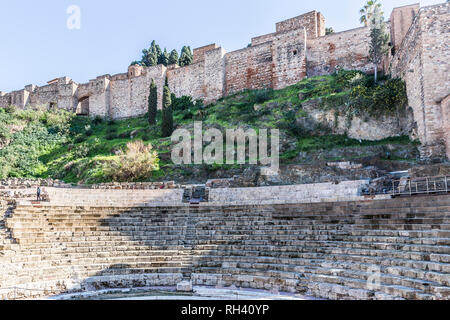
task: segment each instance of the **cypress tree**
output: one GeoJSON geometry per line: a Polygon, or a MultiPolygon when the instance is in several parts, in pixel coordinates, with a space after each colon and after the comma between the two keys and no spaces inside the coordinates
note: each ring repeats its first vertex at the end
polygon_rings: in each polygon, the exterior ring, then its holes
{"type": "Polygon", "coordinates": [[[178,64],[179,57],[178,54],[177,50],[173,49],[175,50],[172,50],[170,54],[168,63],[169,65],[178,64]]]}
{"type": "Polygon", "coordinates": [[[163,50],[165,51],[161,53],[158,59],[158,64],[161,64],[167,66],[169,61],[169,55],[166,49],[163,50]]]}
{"type": "Polygon", "coordinates": [[[157,106],[157,88],[156,84],[152,78],[152,82],[150,86],[150,91],[148,99],[148,120],[150,125],[152,125],[156,124],[157,106]]]}
{"type": "MultiPolygon", "coordinates": [[[[162,122],[162,136],[165,137],[169,137],[172,135],[173,131],[173,117],[172,110],[171,93],[169,88],[166,84],[164,87],[163,98],[162,122]]],[[[166,78],[166,82],[167,84],[167,80],[166,78]]]]}
{"type": "Polygon", "coordinates": [[[193,60],[193,55],[189,46],[183,46],[181,53],[181,55],[179,61],[180,66],[186,66],[192,64],[193,60]]]}

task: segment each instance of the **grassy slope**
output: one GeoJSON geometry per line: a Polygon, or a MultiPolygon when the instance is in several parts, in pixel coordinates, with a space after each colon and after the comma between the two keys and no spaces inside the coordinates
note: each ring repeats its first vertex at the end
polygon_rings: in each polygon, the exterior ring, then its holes
{"type": "MultiPolygon", "coordinates": [[[[170,146],[170,139],[160,137],[160,131],[158,126],[149,127],[145,117],[110,122],[74,116],[61,110],[51,111],[16,110],[12,108],[8,110],[0,110],[0,136],[0,140],[11,140],[9,145],[0,150],[0,178],[11,177],[50,177],[62,179],[68,182],[77,182],[81,181],[89,183],[105,181],[101,164],[116,157],[117,152],[125,149],[126,144],[133,139],[139,139],[152,144],[161,157],[161,168],[149,180],[159,180],[179,169],[169,162],[170,146]]],[[[204,121],[204,127],[213,126],[223,129],[242,126],[256,128],[279,128],[283,134],[296,143],[296,147],[283,153],[280,158],[285,161],[291,160],[301,151],[312,151],[339,147],[384,144],[391,143],[407,144],[411,143],[407,137],[394,138],[376,142],[360,141],[343,136],[331,135],[324,131],[305,134],[295,124],[295,119],[306,115],[301,106],[304,101],[321,97],[332,101],[337,97],[348,95],[351,88],[342,84],[342,79],[333,75],[307,79],[293,86],[277,91],[268,90],[243,92],[222,99],[207,107],[193,106],[188,110],[175,110],[174,121],[179,127],[192,127],[193,120],[204,121]]]]}

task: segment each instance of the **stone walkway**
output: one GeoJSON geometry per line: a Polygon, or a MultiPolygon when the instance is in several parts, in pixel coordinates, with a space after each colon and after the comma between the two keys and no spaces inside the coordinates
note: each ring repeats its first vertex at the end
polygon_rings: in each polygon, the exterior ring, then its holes
{"type": "Polygon", "coordinates": [[[225,288],[219,288],[200,286],[194,286],[192,294],[186,293],[187,294],[177,293],[175,287],[153,287],[137,289],[114,289],[80,293],[61,295],[47,298],[47,300],[135,300],[316,300],[317,298],[291,293],[282,292],[278,293],[261,290],[251,289],[225,288]]]}

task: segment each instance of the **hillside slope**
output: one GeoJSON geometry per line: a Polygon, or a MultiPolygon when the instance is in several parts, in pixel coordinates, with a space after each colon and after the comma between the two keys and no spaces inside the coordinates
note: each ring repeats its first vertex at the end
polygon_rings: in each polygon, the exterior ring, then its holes
{"type": "MultiPolygon", "coordinates": [[[[222,99],[206,107],[200,102],[193,103],[186,97],[175,100],[174,121],[177,127],[191,129],[194,121],[203,121],[203,130],[212,127],[221,129],[242,127],[248,129],[278,128],[281,133],[281,162],[283,166],[320,164],[324,161],[357,159],[369,161],[388,159],[401,167],[413,164],[417,157],[416,143],[410,141],[407,135],[411,129],[405,109],[407,103],[404,85],[399,79],[385,79],[378,85],[374,85],[370,77],[355,71],[342,71],[337,74],[306,79],[297,84],[279,91],[269,90],[246,91],[222,99]]],[[[175,179],[189,182],[204,181],[208,178],[230,177],[244,173],[250,166],[236,165],[200,165],[175,166],[170,160],[170,138],[161,138],[159,114],[157,126],[149,126],[145,117],[115,121],[78,117],[62,110],[48,110],[41,108],[22,110],[12,107],[0,110],[0,178],[15,177],[49,177],[61,179],[67,182],[98,183],[115,179],[105,173],[105,166],[122,155],[129,141],[141,140],[153,146],[160,158],[160,169],[139,180],[164,180],[175,179]]]]}

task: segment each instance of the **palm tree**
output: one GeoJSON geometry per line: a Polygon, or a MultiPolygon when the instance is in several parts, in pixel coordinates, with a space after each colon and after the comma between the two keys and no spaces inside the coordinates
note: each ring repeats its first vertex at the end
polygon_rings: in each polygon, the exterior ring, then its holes
{"type": "Polygon", "coordinates": [[[361,16],[360,21],[362,25],[363,23],[366,27],[368,26],[372,23],[372,19],[375,11],[381,9],[381,4],[377,2],[379,1],[377,0],[369,0],[360,11],[361,16]]]}

